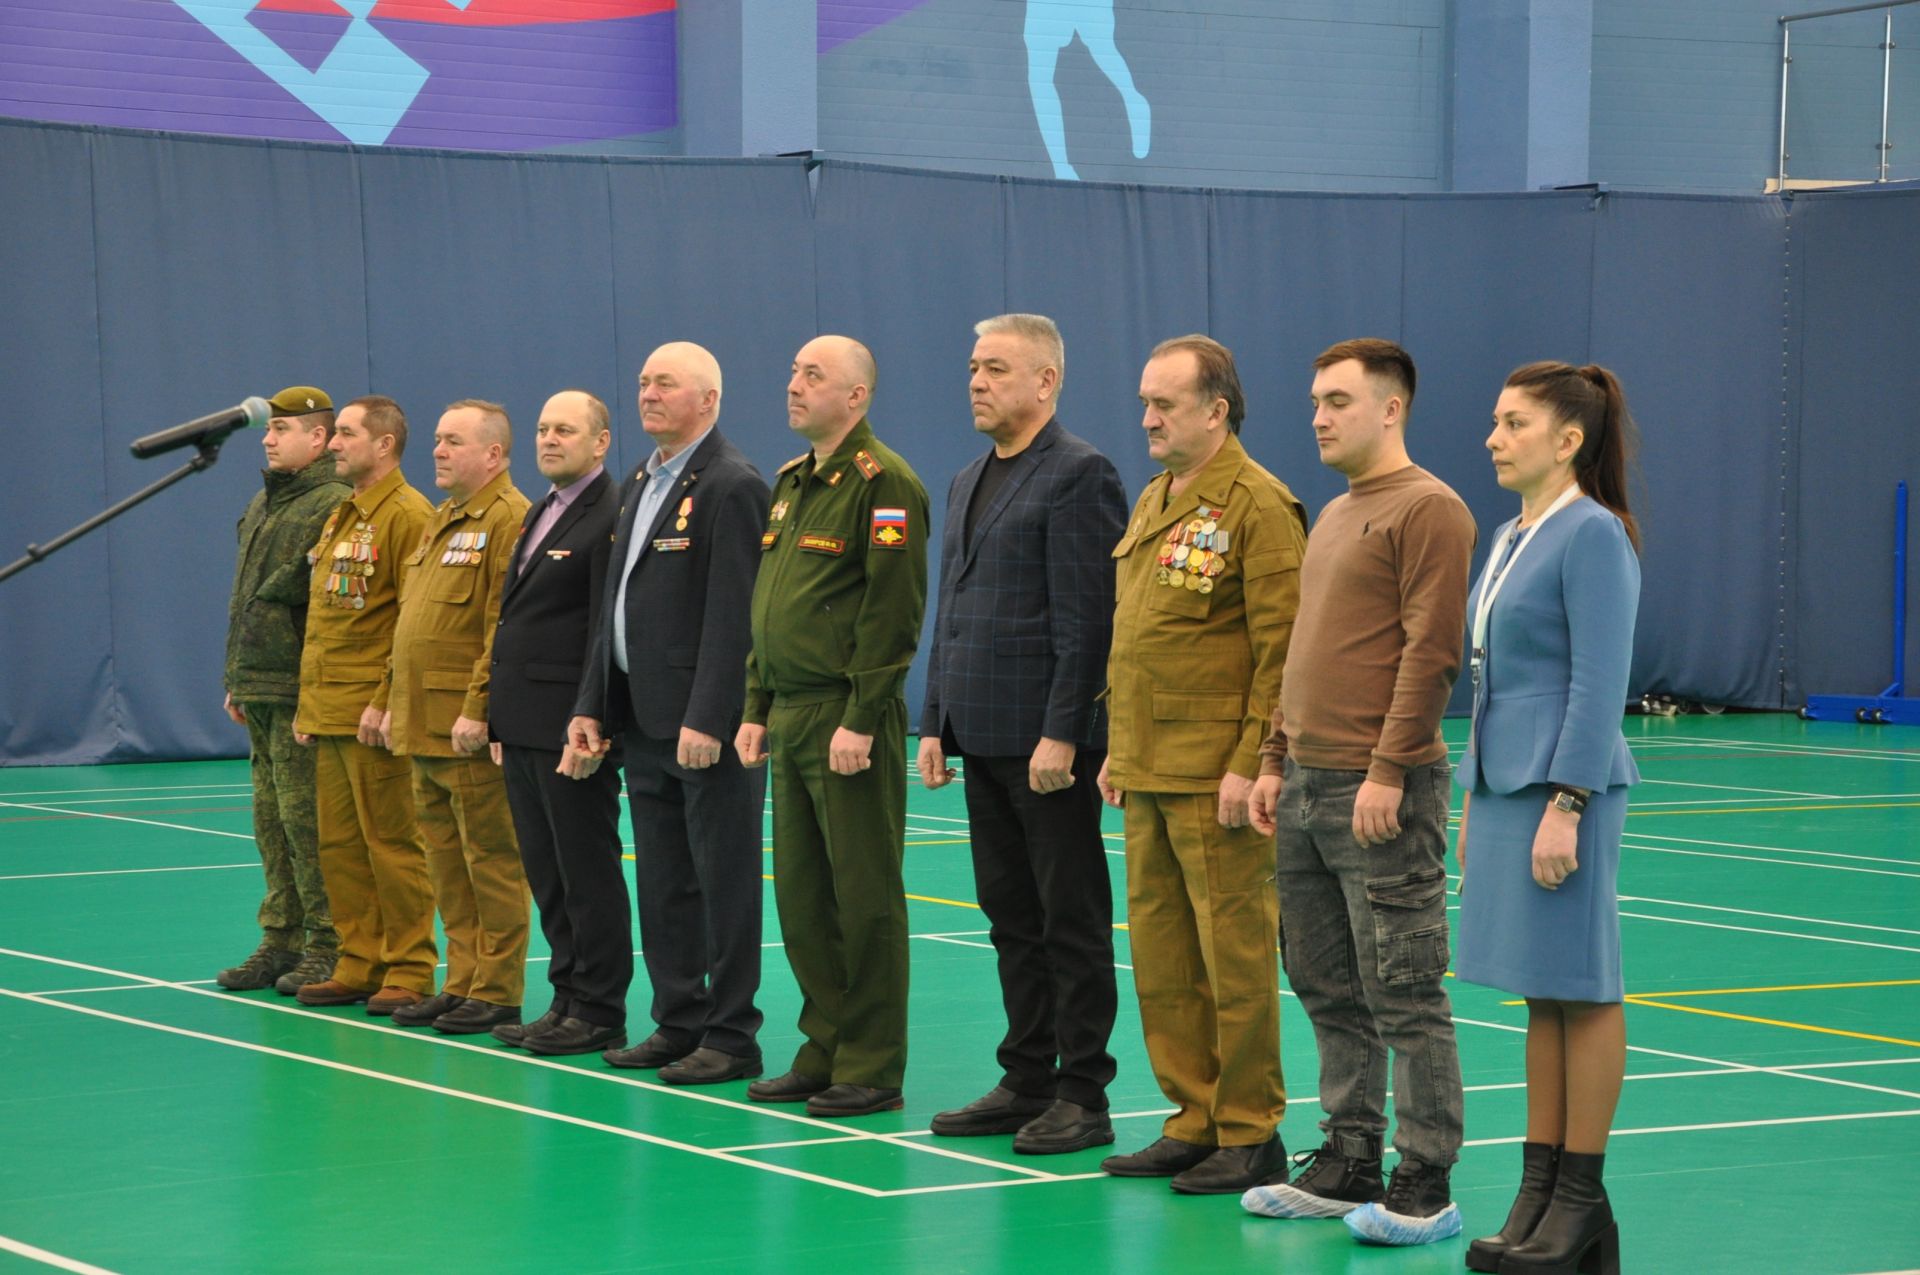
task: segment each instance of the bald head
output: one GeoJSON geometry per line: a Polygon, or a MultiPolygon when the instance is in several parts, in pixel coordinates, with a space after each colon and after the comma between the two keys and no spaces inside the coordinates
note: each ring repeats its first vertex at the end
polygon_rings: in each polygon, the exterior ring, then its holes
{"type": "Polygon", "coordinates": [[[795,356],[788,388],[790,423],[793,429],[814,443],[816,453],[828,454],[866,414],[876,378],[875,360],[866,346],[848,337],[825,334],[808,342],[795,356]]]}
{"type": "Polygon", "coordinates": [[[536,430],[536,462],[542,474],[558,488],[569,486],[586,476],[602,461],[610,443],[608,409],[597,396],[582,390],[564,390],[551,396],[543,406],[536,430]]]}

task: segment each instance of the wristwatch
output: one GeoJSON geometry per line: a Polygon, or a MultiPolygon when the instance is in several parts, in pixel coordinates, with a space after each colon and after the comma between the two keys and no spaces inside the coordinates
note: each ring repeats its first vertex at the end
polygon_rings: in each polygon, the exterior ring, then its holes
{"type": "Polygon", "coordinates": [[[1565,786],[1555,785],[1551,789],[1554,794],[1550,803],[1554,808],[1566,813],[1577,815],[1581,814],[1587,806],[1589,798],[1587,794],[1565,786]]]}

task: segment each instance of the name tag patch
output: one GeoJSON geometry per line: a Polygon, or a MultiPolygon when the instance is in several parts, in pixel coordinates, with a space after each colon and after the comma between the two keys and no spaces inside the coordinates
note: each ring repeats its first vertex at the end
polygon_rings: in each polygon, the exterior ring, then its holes
{"type": "Polygon", "coordinates": [[[799,537],[798,548],[839,556],[845,552],[845,541],[841,538],[816,534],[806,534],[799,537]]]}

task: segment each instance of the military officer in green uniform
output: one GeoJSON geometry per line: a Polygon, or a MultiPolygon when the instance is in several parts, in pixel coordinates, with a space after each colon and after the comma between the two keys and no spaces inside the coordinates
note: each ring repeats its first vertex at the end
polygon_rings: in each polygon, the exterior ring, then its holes
{"type": "Polygon", "coordinates": [[[1124,807],[1130,941],[1149,1063],[1176,1111],[1165,1123],[1162,1137],[1138,1153],[1110,1157],[1101,1167],[1118,1176],[1168,1176],[1177,1192],[1232,1193],[1286,1176],[1286,1153],[1275,1131],[1285,1106],[1279,1052],[1275,845],[1250,826],[1248,807],[1296,613],[1306,514],[1287,487],[1249,457],[1238,439],[1244,401],[1230,351],[1208,337],[1191,335],[1161,343],[1143,371],[1140,389],[1149,454],[1166,469],[1147,484],[1116,549],[1117,601],[1108,673],[1110,745],[1098,783],[1109,804],[1124,807]]]}
{"type": "Polygon", "coordinates": [[[813,447],[778,473],[752,603],[746,705],[735,745],[745,766],[772,763],[775,895],[786,951],[804,999],[798,1024],[806,1038],[787,1074],[750,1084],[748,1097],[761,1102],[804,1102],[813,1116],[856,1116],[900,1108],[906,1050],[908,967],[906,911],[902,878],[906,780],[904,680],[917,645],[925,605],[928,498],[907,462],[877,440],[865,416],[876,375],[872,356],[860,342],[822,335],[798,351],[788,388],[790,423],[813,447]]]}
{"type": "Polygon", "coordinates": [[[258,990],[272,985],[284,995],[331,976],[339,946],[318,861],[313,751],[294,744],[292,723],[298,698],[300,661],[309,599],[307,553],[328,516],[351,489],[337,477],[328,447],[335,419],[331,399],[318,388],[294,385],[273,396],[263,446],[267,461],[263,490],[253,496],[239,522],[237,563],[230,605],[224,681],[226,712],[249,733],[254,835],[264,869],[266,892],[257,912],[262,942],[241,965],[218,972],[217,983],[233,990],[258,990]]]}

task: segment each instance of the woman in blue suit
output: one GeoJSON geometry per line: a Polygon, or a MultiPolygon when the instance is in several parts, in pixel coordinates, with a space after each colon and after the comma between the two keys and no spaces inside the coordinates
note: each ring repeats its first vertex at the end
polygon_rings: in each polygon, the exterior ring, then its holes
{"type": "Polygon", "coordinates": [[[1625,1038],[1616,877],[1629,786],[1639,779],[1621,731],[1639,592],[1638,535],[1626,502],[1624,474],[1635,431],[1619,383],[1604,367],[1535,362],[1513,372],[1498,400],[1488,447],[1499,484],[1522,497],[1521,515],[1495,533],[1487,565],[1469,597],[1474,718],[1458,780],[1467,791],[1458,849],[1463,875],[1456,970],[1460,978],[1515,992],[1527,999],[1527,1129],[1520,1191],[1502,1231],[1471,1243],[1466,1265],[1481,1272],[1618,1271],[1618,1235],[1601,1179],[1605,1148],[1625,1069],[1625,1038]]]}

